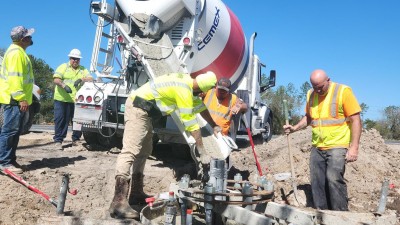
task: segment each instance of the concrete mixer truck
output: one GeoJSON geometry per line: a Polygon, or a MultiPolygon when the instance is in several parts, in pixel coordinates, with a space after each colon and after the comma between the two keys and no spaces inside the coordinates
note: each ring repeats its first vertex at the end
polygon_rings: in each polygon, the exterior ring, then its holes
{"type": "MultiPolygon", "coordinates": [[[[225,77],[230,79],[235,93],[247,103],[250,110],[245,114],[253,137],[260,141],[268,141],[272,135],[271,130],[273,114],[270,109],[261,99],[261,95],[269,88],[275,85],[275,71],[271,69],[269,78],[262,71],[265,66],[253,51],[256,32],[252,35],[248,44],[238,18],[221,0],[170,0],[166,1],[148,0],[115,0],[112,5],[103,0],[98,2],[91,2],[91,13],[98,16],[96,32],[90,68],[97,78],[95,82],[85,83],[76,95],[75,112],[73,120],[73,130],[82,130],[85,141],[89,144],[98,144],[108,147],[121,146],[124,127],[124,115],[125,101],[130,93],[151,79],[167,73],[189,73],[193,77],[207,71],[213,71],[219,78],[225,77]]],[[[158,121],[154,121],[154,141],[159,141],[170,143],[190,143],[190,134],[183,131],[177,116],[173,114],[158,121]]],[[[246,129],[240,118],[236,118],[231,127],[231,133],[234,139],[236,135],[247,134],[246,129]]]]}

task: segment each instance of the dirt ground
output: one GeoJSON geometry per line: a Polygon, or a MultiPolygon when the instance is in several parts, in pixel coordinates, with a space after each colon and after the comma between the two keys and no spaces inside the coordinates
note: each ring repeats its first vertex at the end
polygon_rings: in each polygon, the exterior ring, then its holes
{"type": "MultiPolygon", "coordinates": [[[[77,195],[67,195],[65,214],[86,218],[101,219],[109,218],[107,211],[113,195],[114,169],[117,154],[102,150],[93,146],[87,146],[83,140],[78,147],[72,147],[70,142],[64,141],[64,151],[59,151],[52,149],[52,133],[35,133],[31,133],[21,136],[17,153],[18,161],[26,170],[22,176],[25,181],[51,197],[57,199],[63,174],[70,174],[70,188],[78,191],[77,195]]],[[[384,178],[390,179],[391,188],[389,192],[387,209],[395,210],[400,215],[400,145],[387,145],[376,130],[363,131],[359,157],[358,161],[347,165],[345,177],[347,181],[350,201],[350,210],[356,212],[372,212],[376,211],[380,196],[380,191],[384,178]]],[[[38,218],[56,215],[56,208],[41,196],[29,190],[24,186],[4,175],[0,179],[0,224],[37,224],[38,218]]],[[[190,160],[189,153],[170,145],[158,144],[155,148],[152,156],[148,159],[145,170],[145,191],[151,194],[155,194],[167,191],[170,183],[178,181],[182,175],[186,173],[194,175],[194,163],[190,160]]],[[[300,198],[307,201],[307,205],[298,207],[311,207],[309,173],[309,161],[311,134],[311,130],[304,130],[290,135],[289,140],[294,159],[296,177],[300,198]]],[[[291,171],[288,154],[288,144],[286,136],[280,136],[267,143],[256,145],[256,151],[264,173],[277,174],[291,171]]],[[[233,180],[233,175],[240,172],[244,178],[255,181],[257,173],[257,169],[251,147],[247,141],[239,139],[238,144],[241,150],[232,152],[231,159],[233,163],[228,178],[233,180]]],[[[290,181],[275,181],[275,202],[286,202],[295,205],[290,181]]]]}

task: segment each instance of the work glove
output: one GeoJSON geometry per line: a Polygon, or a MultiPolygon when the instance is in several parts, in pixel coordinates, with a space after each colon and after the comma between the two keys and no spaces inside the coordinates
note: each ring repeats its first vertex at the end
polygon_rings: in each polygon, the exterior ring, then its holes
{"type": "Polygon", "coordinates": [[[72,92],[71,88],[67,85],[66,85],[63,87],[64,89],[67,93],[72,93],[72,92]]]}
{"type": "Polygon", "coordinates": [[[82,79],[79,79],[74,82],[74,87],[77,88],[78,88],[78,86],[82,83],[82,79]]]}

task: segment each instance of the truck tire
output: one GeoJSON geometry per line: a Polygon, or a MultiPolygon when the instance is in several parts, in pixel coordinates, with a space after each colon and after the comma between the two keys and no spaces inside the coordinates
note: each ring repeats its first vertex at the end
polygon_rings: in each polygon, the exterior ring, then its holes
{"type": "Polygon", "coordinates": [[[154,147],[154,146],[158,144],[160,140],[157,134],[158,133],[153,133],[152,139],[153,149],[154,147]]]}
{"type": "Polygon", "coordinates": [[[92,146],[99,145],[98,141],[97,140],[97,134],[93,132],[90,132],[84,131],[83,134],[84,139],[87,144],[92,146]]]}
{"type": "Polygon", "coordinates": [[[99,133],[84,131],[83,134],[84,139],[87,144],[96,148],[96,146],[100,147],[102,149],[106,149],[108,150],[114,147],[116,147],[120,149],[122,149],[122,138],[117,136],[116,134],[110,137],[107,136],[105,137],[99,133]]]}
{"type": "MultiPolygon", "coordinates": [[[[32,126],[34,121],[34,117],[37,111],[37,108],[34,107],[40,107],[40,105],[38,106],[35,105],[33,108],[33,105],[29,107],[29,110],[25,115],[22,121],[23,125],[22,123],[21,133],[19,134],[23,135],[29,133],[29,131],[32,126]]],[[[4,126],[3,125],[3,110],[0,110],[0,127],[4,126]]]]}
{"type": "Polygon", "coordinates": [[[33,124],[35,115],[40,112],[40,103],[38,99],[34,96],[33,97],[33,101],[31,105],[29,107],[29,111],[26,113],[25,114],[22,127],[21,134],[22,135],[29,133],[29,131],[33,124]]]}
{"type": "Polygon", "coordinates": [[[272,138],[272,118],[270,117],[268,117],[267,121],[264,125],[264,129],[267,131],[262,133],[263,138],[265,141],[266,142],[270,141],[272,138]]]}
{"type": "Polygon", "coordinates": [[[267,120],[263,125],[264,130],[265,128],[265,132],[260,133],[262,134],[258,134],[254,136],[253,135],[253,140],[255,144],[262,144],[271,140],[272,136],[272,118],[270,117],[269,116],[267,120]]]}
{"type": "Polygon", "coordinates": [[[33,107],[29,107],[29,111],[26,113],[25,114],[23,121],[23,123],[21,131],[21,135],[23,135],[29,133],[29,131],[33,124],[34,116],[35,115],[33,107]]]}

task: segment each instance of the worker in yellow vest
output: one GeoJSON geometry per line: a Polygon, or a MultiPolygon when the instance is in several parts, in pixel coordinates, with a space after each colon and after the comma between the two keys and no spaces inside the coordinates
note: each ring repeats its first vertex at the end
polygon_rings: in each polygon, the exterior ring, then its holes
{"type": "Polygon", "coordinates": [[[207,108],[216,124],[221,127],[223,135],[228,135],[231,123],[231,120],[234,115],[243,113],[247,112],[248,108],[246,103],[241,99],[237,97],[234,93],[231,93],[231,81],[227,78],[221,78],[218,82],[215,88],[212,89],[207,92],[203,100],[207,108]]]}
{"type": "Polygon", "coordinates": [[[129,204],[127,199],[129,188],[129,179],[131,183],[131,198],[142,202],[147,195],[143,191],[143,173],[146,160],[152,151],[152,131],[153,133],[152,121],[157,119],[164,115],[169,115],[175,111],[177,111],[181,121],[185,128],[195,139],[200,163],[205,166],[209,164],[211,160],[207,155],[203,145],[202,138],[199,125],[196,118],[196,114],[200,112],[203,117],[214,129],[214,133],[220,132],[220,127],[215,124],[198,94],[205,92],[214,87],[217,81],[216,76],[212,71],[199,75],[194,79],[188,74],[174,73],[161,76],[151,80],[133,92],[130,97],[126,100],[124,116],[125,124],[123,139],[123,147],[117,159],[115,176],[116,180],[114,197],[109,209],[110,215],[115,218],[128,218],[139,219],[139,213],[132,209],[129,204]]]}
{"type": "MultiPolygon", "coordinates": [[[[55,133],[53,137],[55,150],[63,150],[62,142],[66,138],[68,127],[74,116],[75,96],[77,92],[83,84],[85,82],[92,81],[93,79],[88,70],[84,66],[80,65],[81,53],[78,49],[72,49],[68,55],[69,59],[69,62],[61,64],[56,70],[53,76],[53,81],[55,85],[54,98],[54,121],[55,133]]],[[[72,134],[72,145],[76,146],[83,132],[74,130],[72,134]]]]}
{"type": "Polygon", "coordinates": [[[11,31],[11,38],[13,43],[11,44],[5,53],[0,73],[0,104],[3,116],[3,124],[0,128],[0,169],[6,168],[15,173],[22,173],[23,171],[21,167],[16,160],[16,149],[19,142],[20,130],[20,126],[25,115],[28,111],[29,107],[32,103],[32,93],[34,81],[33,69],[30,59],[26,53],[27,47],[33,45],[32,36],[34,29],[27,29],[22,26],[16,26],[11,31]]]}
{"type": "Polygon", "coordinates": [[[360,115],[361,109],[353,93],[351,88],[345,85],[332,82],[324,70],[318,69],[312,72],[310,79],[313,88],[307,94],[306,115],[295,125],[284,125],[285,133],[295,132],[311,124],[312,128],[312,148],[310,158],[310,170],[312,194],[315,208],[323,210],[329,209],[340,211],[348,211],[348,203],[347,186],[344,177],[346,162],[353,162],[357,160],[359,152],[359,145],[362,128],[360,115]]]}

